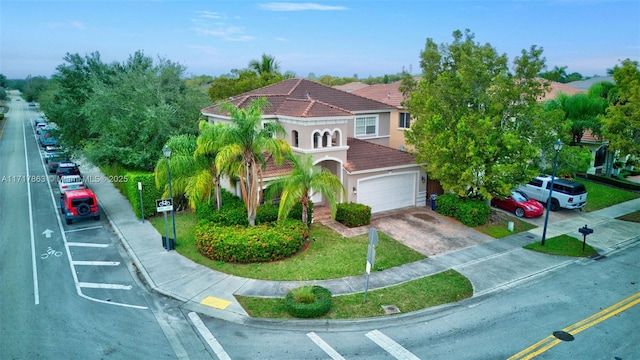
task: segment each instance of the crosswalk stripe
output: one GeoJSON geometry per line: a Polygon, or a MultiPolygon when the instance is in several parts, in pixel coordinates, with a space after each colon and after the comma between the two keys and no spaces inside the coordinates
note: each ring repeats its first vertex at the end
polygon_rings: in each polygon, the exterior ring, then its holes
{"type": "Polygon", "coordinates": [[[371,340],[397,359],[408,360],[421,360],[419,358],[385,335],[378,330],[374,330],[364,335],[371,340]]]}
{"type": "Polygon", "coordinates": [[[120,262],[114,261],[72,261],[73,265],[97,266],[117,266],[121,263],[120,262]]]}
{"type": "Polygon", "coordinates": [[[105,244],[87,243],[69,242],[67,244],[68,246],[83,247],[96,247],[105,248],[109,246],[109,244],[105,244]]]}
{"type": "Polygon", "coordinates": [[[307,336],[326,353],[333,359],[336,360],[344,360],[344,357],[343,357],[337,352],[327,343],[322,339],[315,333],[313,332],[309,332],[311,333],[307,333],[307,336]]]}
{"type": "Polygon", "coordinates": [[[108,289],[125,290],[129,290],[133,287],[130,285],[111,284],[101,283],[96,283],[78,282],[78,287],[87,288],[108,289]]]}
{"type": "Polygon", "coordinates": [[[195,312],[191,312],[187,314],[194,325],[211,348],[220,360],[232,360],[229,356],[206,326],[195,312]]]}

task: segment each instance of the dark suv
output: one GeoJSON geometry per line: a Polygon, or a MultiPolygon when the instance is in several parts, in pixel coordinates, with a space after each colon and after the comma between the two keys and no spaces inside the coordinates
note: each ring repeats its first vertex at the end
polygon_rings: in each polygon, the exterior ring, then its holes
{"type": "Polygon", "coordinates": [[[81,175],[80,171],[76,163],[65,161],[63,162],[59,162],[56,171],[57,180],[59,181],[62,176],[67,175],[81,175]]]}
{"type": "Polygon", "coordinates": [[[97,199],[94,193],[89,189],[79,189],[77,190],[69,190],[65,192],[60,201],[61,213],[65,216],[66,222],[68,225],[72,223],[74,219],[90,217],[97,221],[100,220],[100,211],[97,199]]]}

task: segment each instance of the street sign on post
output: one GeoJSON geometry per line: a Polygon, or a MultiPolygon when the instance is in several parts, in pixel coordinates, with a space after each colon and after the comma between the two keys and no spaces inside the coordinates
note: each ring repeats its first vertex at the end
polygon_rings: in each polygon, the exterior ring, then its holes
{"type": "Polygon", "coordinates": [[[366,278],[366,282],[364,294],[364,303],[366,303],[367,291],[368,290],[369,278],[371,270],[374,266],[375,260],[375,250],[378,245],[378,238],[377,231],[372,226],[369,231],[369,240],[367,257],[366,270],[367,275],[366,278]]]}
{"type": "Polygon", "coordinates": [[[173,207],[172,198],[168,198],[166,199],[162,199],[156,200],[157,213],[158,212],[163,212],[172,211],[173,207]]]}

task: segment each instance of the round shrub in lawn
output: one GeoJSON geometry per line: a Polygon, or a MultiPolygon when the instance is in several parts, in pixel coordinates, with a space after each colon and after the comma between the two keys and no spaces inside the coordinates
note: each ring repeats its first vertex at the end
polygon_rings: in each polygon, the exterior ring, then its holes
{"type": "Polygon", "coordinates": [[[300,251],[306,242],[307,226],[300,221],[294,220],[285,220],[280,222],[257,225],[249,227],[239,226],[223,226],[213,223],[201,223],[197,225],[195,233],[196,244],[200,254],[212,260],[228,262],[247,263],[278,261],[293,255],[300,251]]]}
{"type": "Polygon", "coordinates": [[[312,318],[321,316],[325,314],[331,309],[332,301],[332,296],[331,291],[323,287],[313,285],[315,286],[303,286],[292,290],[288,292],[285,298],[285,307],[288,313],[293,316],[299,318],[312,318]]]}

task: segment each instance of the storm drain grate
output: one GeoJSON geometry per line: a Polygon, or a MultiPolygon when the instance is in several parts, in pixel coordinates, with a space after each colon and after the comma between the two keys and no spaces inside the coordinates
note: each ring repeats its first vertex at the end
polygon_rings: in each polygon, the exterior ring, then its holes
{"type": "Polygon", "coordinates": [[[554,331],[553,334],[553,336],[560,340],[565,341],[573,341],[574,339],[573,335],[570,334],[570,333],[563,331],[554,331]]]}
{"type": "Polygon", "coordinates": [[[393,305],[382,305],[382,307],[385,312],[385,314],[394,314],[399,313],[401,312],[397,306],[393,305]]]}
{"type": "Polygon", "coordinates": [[[606,256],[598,254],[594,254],[592,255],[591,255],[587,258],[594,260],[594,261],[598,261],[606,258],[606,256]]]}

